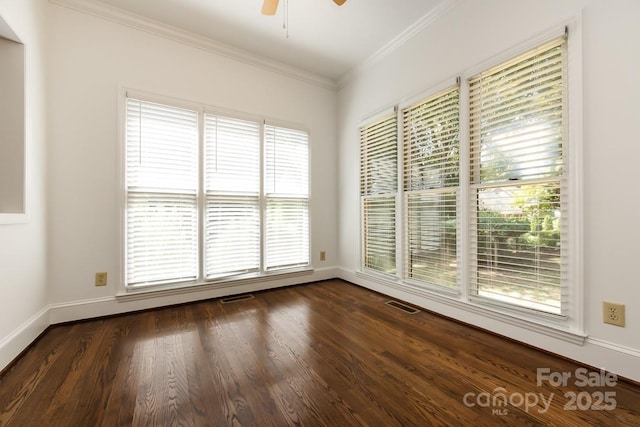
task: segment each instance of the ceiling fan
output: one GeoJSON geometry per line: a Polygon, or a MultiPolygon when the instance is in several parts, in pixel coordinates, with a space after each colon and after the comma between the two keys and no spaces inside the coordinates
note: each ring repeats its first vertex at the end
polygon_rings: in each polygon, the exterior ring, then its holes
{"type": "MultiPolygon", "coordinates": [[[[276,13],[279,1],[280,0],[264,0],[264,1],[262,9],[262,14],[267,15],[273,15],[276,13]]],[[[333,0],[336,4],[340,6],[344,4],[347,0],[333,0]]]]}

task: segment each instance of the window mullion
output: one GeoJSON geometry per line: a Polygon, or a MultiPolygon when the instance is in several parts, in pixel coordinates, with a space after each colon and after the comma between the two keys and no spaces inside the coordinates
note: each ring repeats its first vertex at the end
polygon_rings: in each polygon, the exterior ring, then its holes
{"type": "Polygon", "coordinates": [[[472,225],[475,220],[475,212],[470,185],[471,181],[471,170],[469,128],[469,115],[470,111],[469,92],[469,84],[467,79],[461,79],[459,88],[460,92],[459,105],[460,110],[459,123],[459,181],[458,206],[458,259],[459,265],[463,267],[458,269],[459,289],[463,300],[468,300],[469,294],[469,287],[472,282],[471,273],[476,268],[472,265],[471,248],[471,241],[472,225]]]}
{"type": "Polygon", "coordinates": [[[261,274],[265,272],[266,268],[265,265],[266,249],[266,187],[265,183],[266,177],[266,170],[265,166],[266,158],[266,140],[265,142],[266,135],[265,131],[266,121],[263,120],[260,130],[259,169],[259,177],[260,175],[259,186],[260,236],[260,257],[259,270],[261,274]]]}
{"type": "Polygon", "coordinates": [[[407,242],[406,225],[405,197],[404,190],[404,138],[402,114],[397,105],[394,109],[397,117],[397,178],[396,201],[396,269],[396,276],[403,280],[406,275],[405,265],[406,261],[405,251],[408,246],[407,242]]]}
{"type": "Polygon", "coordinates": [[[201,108],[198,114],[198,182],[197,199],[198,227],[199,231],[198,236],[198,282],[204,281],[206,277],[204,265],[205,255],[205,211],[206,201],[205,178],[205,161],[204,134],[204,108],[201,108]]]}

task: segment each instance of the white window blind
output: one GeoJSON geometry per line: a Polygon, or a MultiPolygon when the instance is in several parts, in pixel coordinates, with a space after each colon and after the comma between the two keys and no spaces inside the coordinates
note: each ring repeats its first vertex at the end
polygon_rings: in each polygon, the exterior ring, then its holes
{"type": "Polygon", "coordinates": [[[127,262],[126,275],[127,284],[132,286],[152,283],[175,282],[195,280],[198,275],[198,226],[197,199],[198,177],[198,114],[194,111],[127,98],[126,111],[127,204],[126,217],[127,236],[126,245],[127,262]]]}
{"type": "Polygon", "coordinates": [[[566,38],[562,37],[470,78],[470,100],[471,184],[475,198],[472,228],[472,294],[490,300],[555,314],[563,314],[566,308],[566,295],[567,241],[565,189],[566,185],[564,148],[566,140],[566,38]]]}
{"type": "Polygon", "coordinates": [[[383,273],[392,274],[396,274],[396,232],[395,228],[396,222],[396,201],[394,196],[368,196],[361,199],[362,206],[363,250],[363,267],[369,269],[375,270],[383,273]]]}
{"type": "Polygon", "coordinates": [[[459,183],[459,89],[457,85],[403,110],[404,178],[407,258],[405,264],[405,277],[432,285],[442,286],[448,288],[457,288],[457,202],[459,183]]]}
{"type": "Polygon", "coordinates": [[[205,114],[204,130],[205,150],[205,277],[211,278],[258,271],[260,266],[260,209],[259,205],[260,185],[260,125],[256,122],[205,114]]]}
{"type": "Polygon", "coordinates": [[[398,168],[397,163],[397,115],[394,113],[379,120],[361,127],[360,132],[360,184],[362,231],[362,267],[389,274],[396,274],[396,209],[397,181],[398,168]]]}
{"type": "Polygon", "coordinates": [[[265,184],[266,206],[265,246],[265,269],[272,270],[307,265],[309,261],[309,182],[308,157],[309,144],[307,132],[270,125],[265,125],[265,184]]]}
{"type": "Polygon", "coordinates": [[[264,120],[250,120],[209,113],[206,106],[196,106],[192,109],[146,101],[127,94],[125,101],[125,177],[126,187],[125,238],[126,286],[133,287],[174,284],[188,282],[199,283],[246,274],[261,275],[268,271],[307,266],[309,262],[309,139],[307,132],[263,124],[264,120]]]}

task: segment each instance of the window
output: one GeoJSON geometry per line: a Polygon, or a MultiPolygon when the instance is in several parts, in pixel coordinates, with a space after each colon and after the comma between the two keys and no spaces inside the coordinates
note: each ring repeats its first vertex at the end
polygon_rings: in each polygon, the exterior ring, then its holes
{"type": "Polygon", "coordinates": [[[269,125],[257,120],[248,120],[203,112],[204,108],[184,108],[147,101],[127,96],[125,132],[126,156],[126,284],[131,287],[189,282],[195,283],[249,274],[258,275],[270,270],[303,267],[309,264],[308,173],[308,134],[302,131],[269,125]]]}
{"type": "Polygon", "coordinates": [[[308,263],[309,253],[309,239],[301,239],[300,236],[307,236],[309,232],[308,207],[308,151],[307,134],[300,131],[267,125],[265,129],[266,151],[266,180],[265,184],[266,200],[266,270],[273,270],[303,265],[308,263]]]}
{"type": "Polygon", "coordinates": [[[205,207],[205,266],[206,278],[212,278],[259,271],[260,267],[260,124],[254,122],[205,114],[205,207]]]}
{"type": "Polygon", "coordinates": [[[397,182],[397,117],[394,113],[382,119],[361,127],[360,132],[360,189],[363,243],[363,267],[369,269],[388,274],[396,274],[396,206],[397,182]]]}
{"type": "Polygon", "coordinates": [[[407,255],[405,271],[405,278],[448,288],[458,288],[457,259],[457,204],[459,181],[459,88],[456,86],[402,110],[403,124],[404,168],[404,200],[405,204],[407,255]]]}
{"type": "Polygon", "coordinates": [[[398,112],[360,127],[361,171],[362,269],[383,272],[415,289],[458,293],[460,300],[552,316],[556,321],[577,311],[569,302],[569,285],[577,261],[568,248],[578,238],[569,221],[577,219],[577,207],[569,205],[569,190],[578,199],[574,179],[569,177],[568,136],[567,38],[566,34],[467,78],[468,87],[460,77],[457,84],[401,108],[398,112]],[[402,202],[396,203],[397,179],[402,179],[402,202]],[[461,114],[468,118],[468,132],[461,132],[461,114]],[[401,142],[397,144],[397,119],[401,120],[401,142]],[[396,273],[396,259],[403,268],[396,273]],[[398,170],[398,153],[403,158],[398,170]],[[399,217],[403,227],[396,226],[399,217]]]}
{"type": "Polygon", "coordinates": [[[474,270],[471,293],[476,296],[561,315],[565,290],[563,286],[566,266],[566,206],[563,189],[567,187],[563,153],[565,139],[566,39],[562,37],[470,78],[470,127],[471,179],[474,207],[472,263],[474,270]]]}
{"type": "Polygon", "coordinates": [[[151,283],[180,282],[196,280],[198,276],[198,112],[128,98],[126,106],[127,209],[127,282],[130,286],[151,283]]]}

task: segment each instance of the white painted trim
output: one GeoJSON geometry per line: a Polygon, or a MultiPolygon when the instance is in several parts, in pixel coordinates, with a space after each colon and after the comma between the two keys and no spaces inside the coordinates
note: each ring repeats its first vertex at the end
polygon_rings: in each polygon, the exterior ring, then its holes
{"type": "Polygon", "coordinates": [[[240,62],[323,88],[335,91],[337,86],[334,80],[318,75],[296,67],[285,64],[215,40],[126,11],[90,0],[49,0],[51,3],[91,15],[144,32],[169,39],[174,41],[240,62]]]}
{"type": "Polygon", "coordinates": [[[0,213],[0,225],[7,224],[20,224],[29,222],[29,215],[26,213],[17,213],[13,214],[5,213],[0,213]]]}
{"type": "Polygon", "coordinates": [[[635,381],[640,381],[640,350],[592,337],[587,337],[582,345],[568,342],[558,337],[550,337],[536,331],[532,335],[520,325],[509,321],[496,322],[498,319],[454,305],[447,306],[443,302],[421,296],[417,299],[409,292],[392,287],[381,278],[365,279],[355,271],[342,267],[328,267],[315,270],[312,274],[275,281],[265,281],[230,287],[205,290],[190,290],[179,294],[159,296],[121,302],[115,296],[51,304],[42,309],[0,341],[0,371],[4,368],[32,343],[49,325],[123,313],[215,298],[239,293],[252,292],[312,282],[339,278],[371,290],[412,303],[439,314],[539,348],[593,367],[604,369],[635,381]]]}
{"type": "Polygon", "coordinates": [[[7,336],[0,340],[0,372],[18,356],[50,325],[49,312],[49,307],[44,307],[7,336]]]}
{"type": "Polygon", "coordinates": [[[117,103],[116,107],[117,115],[117,177],[116,181],[118,202],[115,208],[117,213],[118,225],[118,248],[117,279],[116,288],[118,293],[126,291],[126,265],[125,260],[127,255],[126,242],[126,235],[127,185],[125,177],[127,165],[126,142],[126,118],[127,88],[120,86],[117,95],[117,103]]]}
{"type": "MultiPolygon", "coordinates": [[[[310,131],[304,125],[253,114],[240,112],[195,101],[160,95],[150,92],[120,86],[118,90],[118,103],[117,107],[118,117],[118,174],[117,187],[120,203],[116,208],[119,221],[119,255],[117,297],[121,300],[134,294],[161,295],[174,292],[183,293],[184,289],[201,290],[226,286],[227,281],[236,284],[249,280],[271,280],[275,277],[287,277],[291,275],[298,275],[313,271],[312,262],[312,254],[310,249],[306,266],[294,269],[284,270],[266,271],[264,266],[266,242],[266,196],[264,192],[264,184],[266,171],[264,161],[265,145],[264,130],[265,126],[281,126],[307,133],[308,141],[308,169],[311,170],[311,142],[310,131]],[[125,172],[127,167],[126,130],[126,120],[127,98],[131,98],[190,110],[198,113],[199,189],[204,188],[204,114],[219,115],[254,122],[260,126],[260,208],[261,216],[260,273],[252,273],[246,276],[232,276],[209,282],[204,277],[203,215],[199,215],[198,252],[199,275],[193,281],[163,285],[150,285],[146,287],[127,287],[126,268],[126,221],[128,188],[126,186],[125,172]]],[[[204,191],[198,191],[198,212],[202,213],[204,202],[204,191]]],[[[310,175],[307,202],[311,206],[311,177],[310,175]]],[[[312,236],[309,228],[309,247],[312,248],[312,236]]],[[[311,212],[309,212],[309,221],[311,221],[311,212]]]]}
{"type": "Polygon", "coordinates": [[[337,89],[339,90],[343,88],[356,78],[361,75],[368,69],[388,56],[414,37],[434,22],[446,14],[460,0],[444,0],[413,24],[407,28],[401,33],[355,67],[338,79],[337,89]]]}
{"type": "MultiPolygon", "coordinates": [[[[430,291],[424,287],[413,285],[404,279],[404,264],[401,249],[406,242],[404,195],[399,193],[402,203],[396,203],[396,216],[397,220],[396,235],[398,242],[396,253],[398,279],[382,278],[382,284],[450,305],[500,321],[515,322],[519,327],[582,345],[586,336],[584,329],[583,253],[582,243],[583,235],[582,104],[582,46],[581,15],[563,21],[519,44],[503,51],[489,59],[467,69],[460,75],[460,155],[461,183],[469,182],[468,167],[470,144],[468,138],[469,102],[468,95],[469,87],[468,78],[563,35],[566,26],[569,30],[568,54],[569,58],[568,70],[569,88],[567,96],[569,100],[569,134],[569,157],[568,196],[563,198],[570,200],[569,231],[568,251],[570,260],[569,265],[568,292],[571,292],[567,315],[560,318],[540,312],[538,316],[529,311],[505,304],[501,309],[496,301],[484,303],[478,298],[472,298],[469,288],[469,273],[472,260],[469,241],[475,210],[470,211],[472,188],[467,185],[460,185],[458,200],[459,214],[457,220],[459,229],[458,238],[459,248],[458,259],[463,267],[458,277],[460,293],[458,297],[430,291]]],[[[397,110],[399,126],[398,158],[402,159],[402,110],[451,86],[449,78],[414,96],[406,97],[399,102],[397,110]]],[[[362,212],[360,218],[360,261],[363,266],[362,212]]],[[[377,280],[366,271],[355,273],[362,278],[377,280]]],[[[399,190],[401,190],[400,179],[403,175],[399,173],[399,190]]],[[[399,172],[402,165],[399,160],[399,172]]]]}
{"type": "Polygon", "coordinates": [[[131,288],[122,293],[115,294],[116,299],[120,302],[124,302],[165,296],[185,294],[195,292],[201,292],[245,285],[249,285],[257,283],[270,282],[276,280],[288,280],[295,277],[301,277],[313,274],[313,270],[308,268],[303,269],[274,274],[255,274],[251,273],[246,276],[232,276],[215,281],[202,283],[172,284],[165,286],[155,286],[143,287],[139,289],[131,288]]]}
{"type": "Polygon", "coordinates": [[[588,337],[586,341],[590,344],[597,346],[620,353],[634,357],[640,360],[640,349],[635,349],[630,347],[624,346],[604,340],[592,337],[588,337]]]}
{"type": "Polygon", "coordinates": [[[43,332],[51,325],[156,308],[222,297],[241,293],[254,292],[332,279],[338,277],[338,267],[327,267],[313,270],[305,274],[275,274],[271,277],[262,277],[253,281],[229,281],[223,286],[204,288],[184,288],[162,293],[133,295],[129,298],[113,296],[50,304],[43,308],[37,313],[0,341],[0,371],[10,364],[23,351],[43,332]]]}
{"type": "Polygon", "coordinates": [[[171,289],[161,291],[122,295],[93,299],[82,300],[50,305],[50,318],[51,324],[55,324],[131,312],[222,297],[230,295],[267,290],[325,280],[337,277],[337,271],[335,267],[316,270],[307,274],[275,275],[271,278],[264,276],[254,280],[238,281],[230,281],[211,286],[190,287],[171,289]]]}
{"type": "Polygon", "coordinates": [[[498,52],[494,55],[466,68],[460,76],[464,79],[469,79],[477,75],[501,64],[506,61],[509,61],[525,53],[557,38],[561,37],[564,33],[564,27],[570,23],[574,19],[565,19],[551,26],[547,29],[511,45],[511,47],[498,52]]]}
{"type": "MultiPolygon", "coordinates": [[[[434,97],[440,93],[457,86],[462,86],[456,82],[458,76],[451,76],[438,83],[435,84],[426,89],[421,91],[417,94],[402,98],[398,104],[399,119],[400,123],[403,110],[405,110],[426,100],[434,97]]],[[[461,111],[460,115],[462,115],[461,111]]]]}
{"type": "Polygon", "coordinates": [[[566,22],[569,32],[567,57],[568,65],[568,91],[567,95],[569,127],[568,132],[568,160],[569,168],[568,175],[569,189],[568,193],[569,207],[569,236],[571,236],[569,244],[569,288],[571,305],[569,314],[577,328],[585,328],[584,251],[584,209],[585,205],[584,198],[585,192],[584,188],[585,166],[583,131],[584,127],[583,106],[584,101],[583,88],[583,49],[582,14],[566,22]]]}
{"type": "MultiPolygon", "coordinates": [[[[363,283],[366,288],[369,283],[374,283],[436,303],[443,306],[461,310],[481,316],[485,319],[492,319],[502,323],[516,326],[520,328],[566,341],[578,345],[583,345],[587,336],[582,332],[565,327],[561,324],[557,324],[550,322],[544,322],[543,319],[529,317],[516,311],[511,312],[501,311],[495,307],[462,300],[459,294],[449,294],[439,291],[433,291],[398,280],[394,281],[386,280],[378,275],[374,276],[364,272],[356,271],[355,276],[358,284],[363,283]]],[[[449,311],[445,309],[422,305],[412,300],[407,302],[415,303],[445,316],[451,317],[449,311]]]]}
{"type": "Polygon", "coordinates": [[[0,18],[0,38],[4,38],[21,44],[23,43],[6,21],[1,17],[0,18]]]}
{"type": "Polygon", "coordinates": [[[29,94],[28,86],[23,82],[26,82],[26,56],[24,43],[20,39],[13,31],[6,21],[5,22],[0,15],[0,39],[5,39],[15,43],[21,47],[22,63],[22,79],[23,83],[22,94],[22,127],[21,125],[22,151],[21,149],[23,167],[22,174],[22,209],[18,212],[14,212],[0,213],[0,225],[15,224],[22,224],[30,222],[29,205],[30,185],[29,181],[31,163],[28,159],[29,155],[28,138],[26,112],[27,98],[29,94]]]}
{"type": "MultiPolygon", "coordinates": [[[[567,247],[569,259],[569,268],[567,290],[570,294],[566,320],[568,330],[583,331],[585,327],[584,300],[584,186],[583,131],[583,98],[582,77],[583,73],[582,54],[582,14],[562,20],[547,29],[480,63],[467,68],[461,75],[464,87],[468,88],[469,79],[475,75],[502,63],[563,35],[566,26],[570,32],[567,47],[568,90],[566,95],[569,107],[568,116],[568,145],[568,173],[567,180],[569,189],[563,200],[569,200],[568,230],[569,240],[567,247]]],[[[468,105],[461,104],[461,117],[469,118],[468,105]]],[[[466,243],[463,250],[468,250],[470,246],[466,243]]],[[[461,97],[461,101],[468,102],[468,99],[461,97]]]]}
{"type": "Polygon", "coordinates": [[[392,115],[397,115],[398,109],[397,103],[393,105],[387,106],[374,112],[368,114],[364,117],[358,120],[357,125],[358,130],[365,126],[371,125],[388,117],[392,115]]]}
{"type": "Polygon", "coordinates": [[[341,266],[338,270],[338,278],[380,293],[415,305],[435,313],[540,349],[598,369],[603,369],[634,381],[640,381],[640,349],[632,348],[585,335],[577,332],[558,330],[542,325],[534,325],[529,322],[503,314],[491,313],[487,307],[475,306],[449,298],[444,295],[428,292],[410,287],[400,282],[391,282],[379,276],[368,275],[341,266]]]}
{"type": "Polygon", "coordinates": [[[323,88],[335,91],[344,87],[355,78],[399,48],[449,11],[460,0],[445,0],[355,67],[336,80],[315,74],[307,71],[212,39],[111,6],[90,0],[48,0],[53,4],[65,7],[168,39],[210,52],[218,55],[273,72],[323,88]]]}

